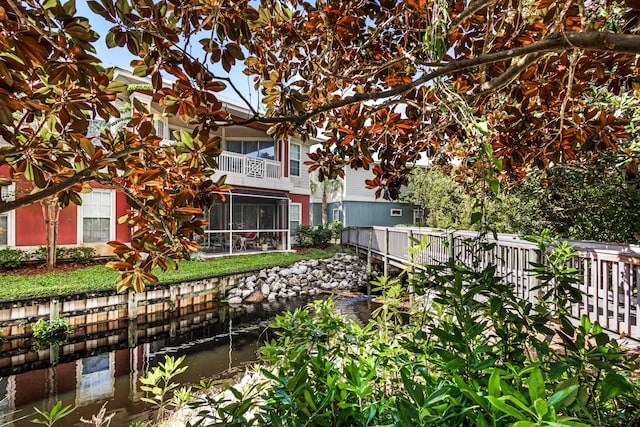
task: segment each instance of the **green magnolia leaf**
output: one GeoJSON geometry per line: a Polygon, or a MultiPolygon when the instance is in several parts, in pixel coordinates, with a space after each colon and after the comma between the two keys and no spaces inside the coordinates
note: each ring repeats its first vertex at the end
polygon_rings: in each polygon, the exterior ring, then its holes
{"type": "Polygon", "coordinates": [[[488,396],[487,398],[493,407],[514,418],[521,421],[525,421],[527,418],[527,416],[519,410],[512,406],[507,404],[504,400],[504,398],[498,398],[494,396],[488,396]]]}
{"type": "Polygon", "coordinates": [[[604,400],[611,399],[630,391],[633,390],[633,386],[626,378],[621,375],[614,372],[609,372],[605,377],[603,383],[602,394],[601,399],[604,400]]]}
{"type": "Polygon", "coordinates": [[[539,399],[544,399],[546,391],[545,388],[544,379],[541,371],[539,367],[535,366],[531,372],[528,380],[529,396],[532,403],[539,399]]]}
{"type": "Polygon", "coordinates": [[[557,391],[550,397],[548,401],[548,405],[554,407],[558,410],[564,407],[571,405],[575,400],[577,396],[579,387],[577,378],[572,378],[564,381],[559,385],[557,391]]]}
{"type": "Polygon", "coordinates": [[[500,380],[501,382],[499,371],[498,369],[493,369],[493,370],[489,379],[488,387],[488,391],[490,396],[499,397],[500,393],[500,380]]]}

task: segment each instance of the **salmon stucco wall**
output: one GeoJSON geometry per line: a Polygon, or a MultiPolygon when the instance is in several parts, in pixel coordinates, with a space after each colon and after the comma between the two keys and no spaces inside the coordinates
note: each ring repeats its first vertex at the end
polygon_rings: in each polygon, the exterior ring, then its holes
{"type": "MultiPolygon", "coordinates": [[[[46,243],[44,219],[40,203],[35,203],[30,205],[17,209],[15,213],[15,232],[16,246],[44,246],[46,243]]],[[[77,241],[77,208],[75,204],[70,204],[69,206],[61,210],[59,217],[58,234],[58,244],[75,244],[77,241]]]]}
{"type": "Polygon", "coordinates": [[[292,203],[300,203],[302,208],[302,213],[301,224],[310,224],[310,196],[306,195],[293,194],[289,194],[289,197],[292,203]]]}
{"type": "Polygon", "coordinates": [[[115,219],[116,223],[116,240],[123,242],[130,242],[130,231],[129,227],[127,223],[119,224],[118,219],[124,215],[129,207],[127,203],[126,196],[123,192],[116,192],[116,215],[115,219]]]}

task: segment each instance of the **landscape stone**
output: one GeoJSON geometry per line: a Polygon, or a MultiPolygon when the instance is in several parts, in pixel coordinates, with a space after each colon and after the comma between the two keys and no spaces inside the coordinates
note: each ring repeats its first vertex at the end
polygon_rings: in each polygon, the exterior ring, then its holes
{"type": "Polygon", "coordinates": [[[361,263],[357,257],[343,254],[336,254],[332,259],[301,261],[290,266],[281,268],[277,266],[269,269],[264,269],[237,282],[236,287],[228,291],[227,296],[230,304],[249,303],[261,302],[266,300],[275,304],[278,299],[282,300],[300,295],[315,295],[324,291],[349,290],[354,290],[366,284],[369,279],[365,266],[361,263]]]}

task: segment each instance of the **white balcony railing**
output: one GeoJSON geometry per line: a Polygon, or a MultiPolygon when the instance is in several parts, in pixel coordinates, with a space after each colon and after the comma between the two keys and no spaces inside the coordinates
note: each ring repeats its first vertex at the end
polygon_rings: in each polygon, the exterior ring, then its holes
{"type": "Polygon", "coordinates": [[[282,170],[280,162],[272,160],[248,156],[232,152],[225,151],[218,156],[217,160],[219,172],[231,174],[236,174],[252,178],[265,179],[279,179],[282,175],[282,170]]]}

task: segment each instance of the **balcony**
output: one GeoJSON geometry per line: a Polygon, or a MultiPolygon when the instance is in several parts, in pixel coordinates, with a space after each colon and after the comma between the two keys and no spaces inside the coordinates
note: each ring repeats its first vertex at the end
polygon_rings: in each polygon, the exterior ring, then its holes
{"type": "Polygon", "coordinates": [[[259,179],[268,179],[270,180],[282,178],[282,170],[281,163],[277,161],[249,156],[227,151],[225,151],[217,157],[218,169],[219,172],[233,175],[239,175],[245,177],[259,179]]]}

